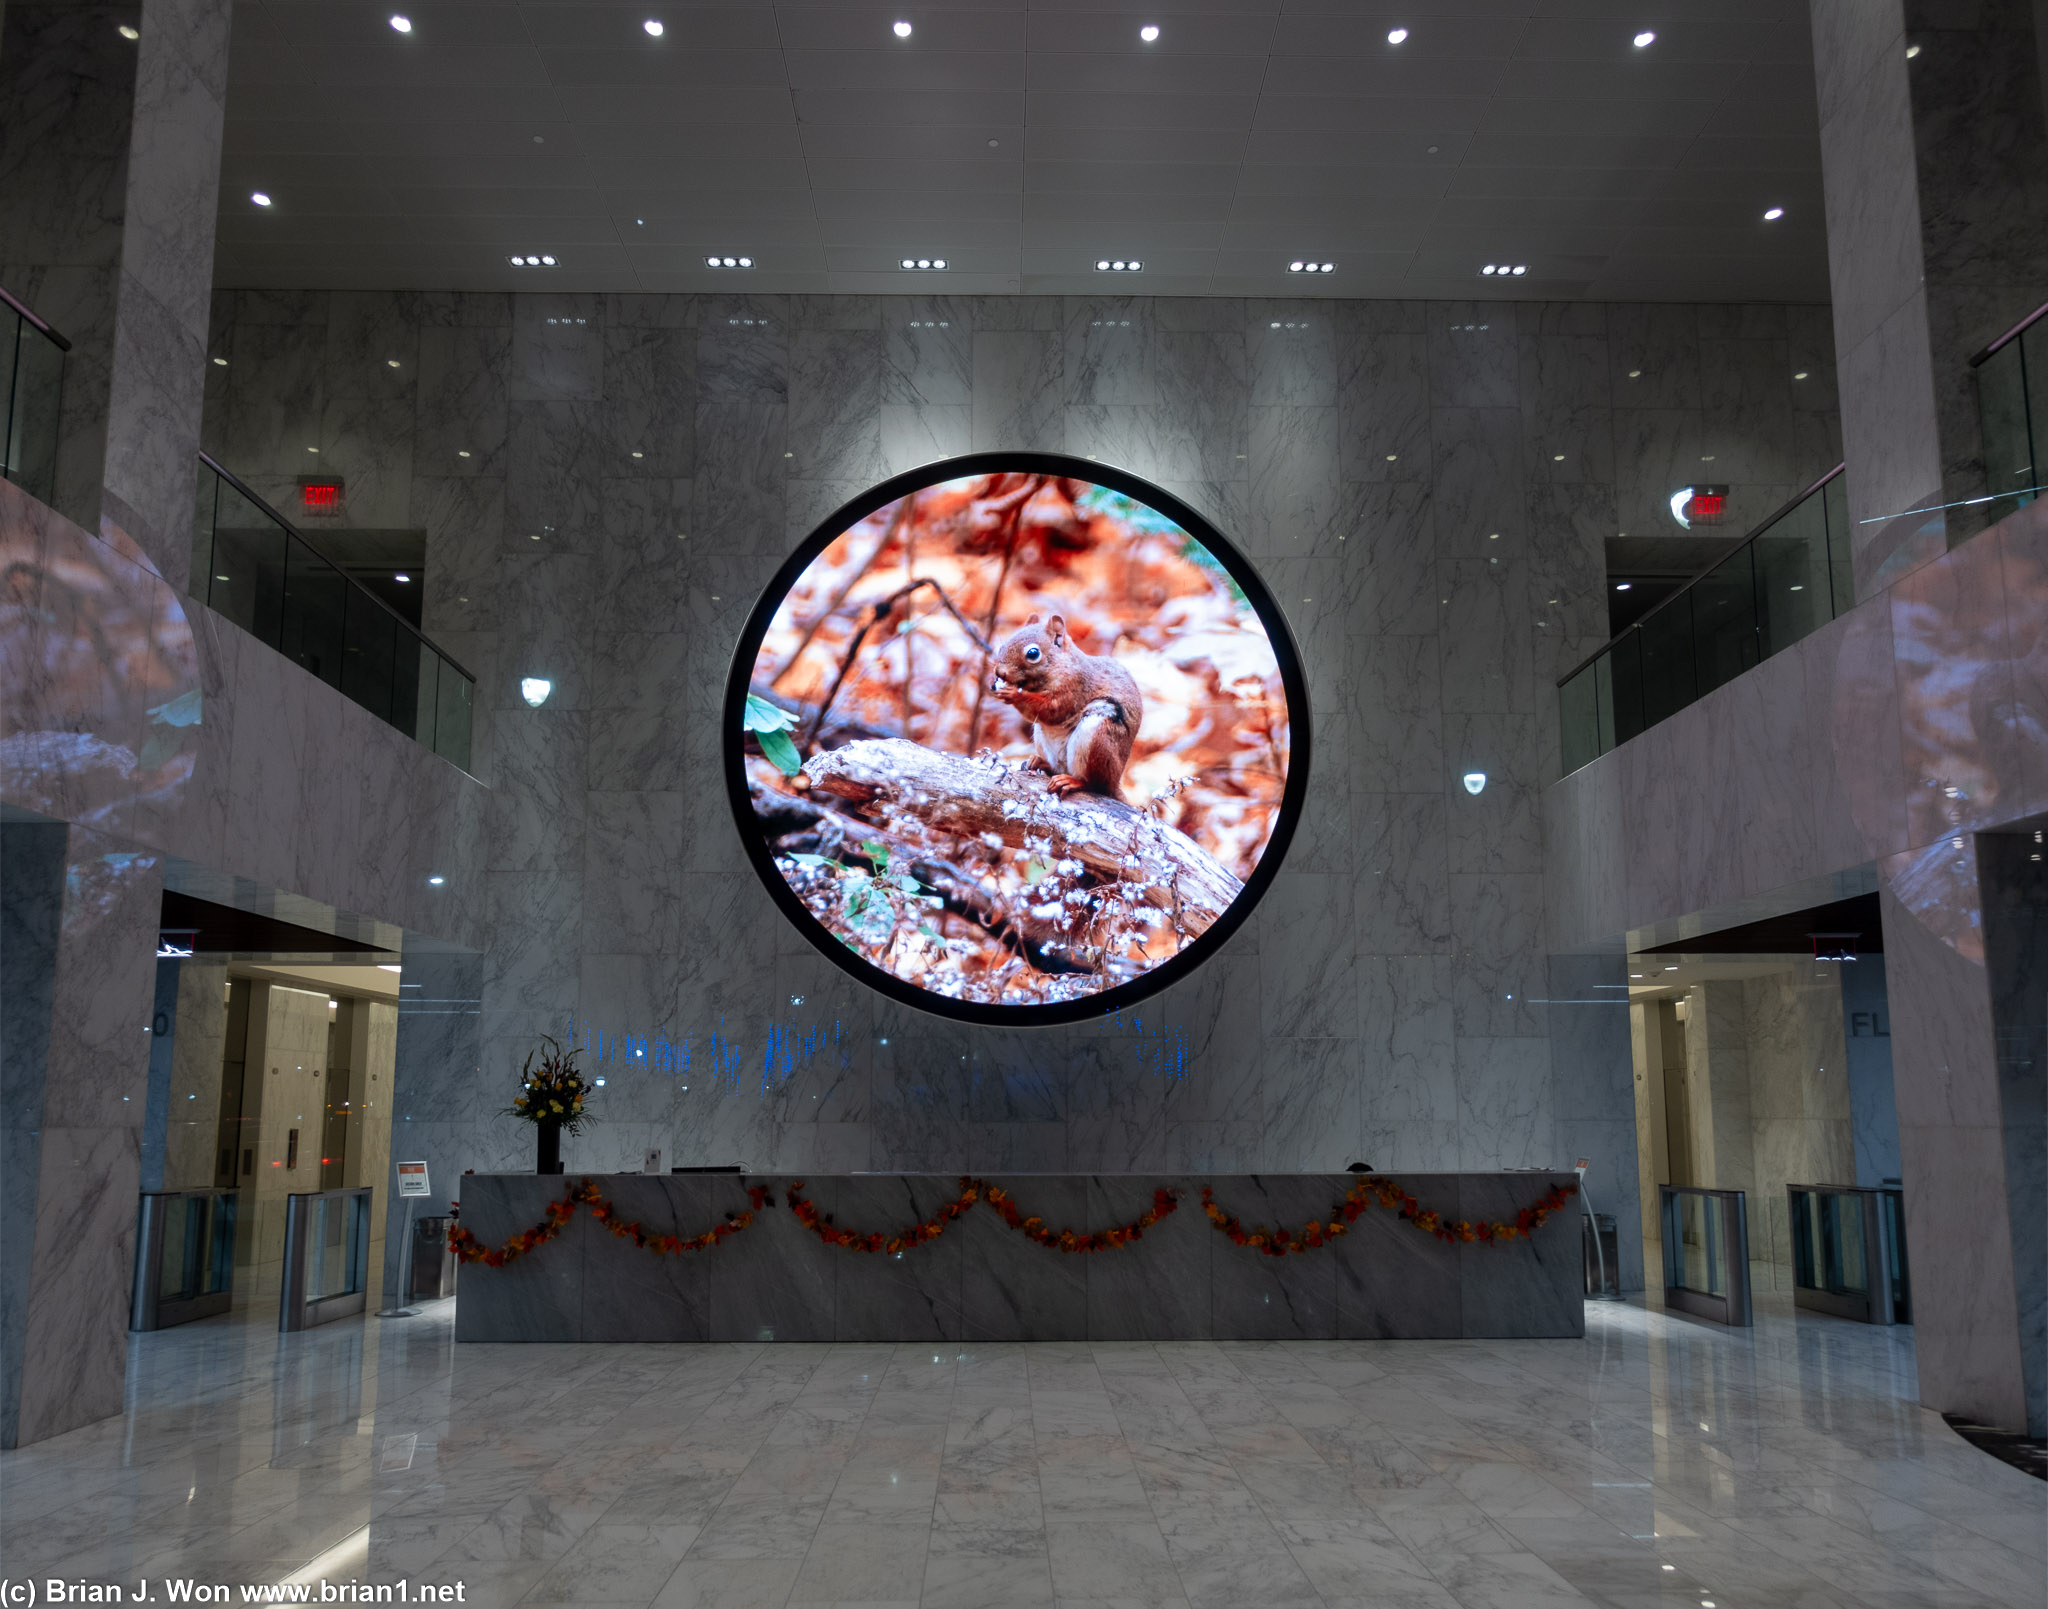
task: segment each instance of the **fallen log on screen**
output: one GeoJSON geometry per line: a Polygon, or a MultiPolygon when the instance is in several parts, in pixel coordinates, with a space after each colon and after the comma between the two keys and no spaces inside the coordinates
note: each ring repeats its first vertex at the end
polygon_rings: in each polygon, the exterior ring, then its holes
{"type": "Polygon", "coordinates": [[[1243,890],[1240,881],[1184,833],[1119,800],[1088,794],[1054,795],[1041,774],[995,761],[944,754],[905,739],[861,740],[815,755],[805,763],[803,774],[812,789],[845,802],[866,820],[881,821],[896,815],[911,817],[932,829],[1017,849],[1036,849],[1053,860],[1071,857],[1101,876],[1121,884],[1136,900],[1171,913],[1178,931],[1190,938],[1206,930],[1243,890]]]}

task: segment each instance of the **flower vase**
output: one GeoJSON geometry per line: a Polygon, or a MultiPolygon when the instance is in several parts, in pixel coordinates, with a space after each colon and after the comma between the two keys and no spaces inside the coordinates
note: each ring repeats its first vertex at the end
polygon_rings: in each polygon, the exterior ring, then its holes
{"type": "Polygon", "coordinates": [[[542,1121],[535,1124],[538,1139],[536,1173],[540,1175],[560,1174],[564,1171],[561,1159],[561,1126],[559,1122],[542,1121]]]}

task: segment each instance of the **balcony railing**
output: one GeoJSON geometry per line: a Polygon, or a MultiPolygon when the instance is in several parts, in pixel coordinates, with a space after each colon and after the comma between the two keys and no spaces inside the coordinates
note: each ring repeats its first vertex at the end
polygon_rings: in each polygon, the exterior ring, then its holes
{"type": "Polygon", "coordinates": [[[336,566],[262,498],[205,453],[200,454],[191,590],[213,609],[387,722],[465,770],[469,766],[475,678],[376,595],[336,566]]]}
{"type": "Polygon", "coordinates": [[[1988,494],[2002,504],[1995,518],[2010,510],[2001,501],[2010,497],[2016,506],[2030,502],[2043,491],[2044,472],[2048,472],[2048,304],[2044,304],[1970,360],[1977,376],[1988,494]]]}
{"type": "Polygon", "coordinates": [[[0,430],[0,474],[44,503],[53,504],[64,356],[71,343],[16,298],[0,287],[0,356],[6,363],[0,430]]]}
{"type": "Polygon", "coordinates": [[[1749,533],[1733,550],[1559,680],[1562,770],[1568,774],[1687,706],[1827,623],[1853,604],[1848,515],[1840,464],[1749,533]]]}

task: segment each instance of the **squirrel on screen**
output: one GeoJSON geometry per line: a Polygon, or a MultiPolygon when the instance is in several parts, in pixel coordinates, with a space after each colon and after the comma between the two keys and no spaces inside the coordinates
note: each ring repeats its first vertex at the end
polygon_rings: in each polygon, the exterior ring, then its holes
{"type": "Polygon", "coordinates": [[[1050,787],[1060,795],[1079,790],[1120,798],[1120,785],[1143,715],[1139,686],[1129,671],[1113,657],[1088,655],[1072,645],[1063,616],[1054,614],[1042,624],[1037,613],[997,648],[988,691],[1031,723],[1036,749],[1031,765],[1051,772],[1050,787]]]}

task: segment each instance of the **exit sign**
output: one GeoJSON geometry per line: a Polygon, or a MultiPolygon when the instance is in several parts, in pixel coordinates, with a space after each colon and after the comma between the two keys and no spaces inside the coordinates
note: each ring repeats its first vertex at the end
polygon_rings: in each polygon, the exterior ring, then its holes
{"type": "Polygon", "coordinates": [[[337,516],[345,511],[344,482],[339,479],[302,479],[300,483],[300,511],[306,515],[337,516]]]}

